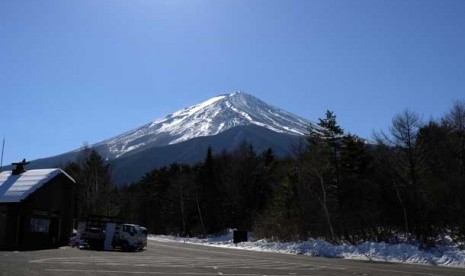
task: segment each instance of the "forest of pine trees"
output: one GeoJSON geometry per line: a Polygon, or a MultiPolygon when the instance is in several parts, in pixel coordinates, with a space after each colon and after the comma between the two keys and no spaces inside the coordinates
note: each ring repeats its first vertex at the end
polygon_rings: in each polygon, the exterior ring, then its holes
{"type": "Polygon", "coordinates": [[[231,228],[253,231],[255,237],[284,241],[304,240],[310,238],[322,238],[332,242],[345,241],[355,243],[366,240],[395,242],[401,236],[420,241],[423,246],[432,246],[439,235],[447,234],[457,240],[465,241],[465,102],[456,102],[445,116],[439,120],[424,122],[414,111],[406,110],[393,118],[389,131],[375,135],[376,141],[369,143],[365,140],[346,132],[338,125],[335,114],[329,111],[315,125],[309,126],[308,134],[300,145],[293,145],[294,157],[277,158],[270,149],[258,154],[250,143],[244,142],[234,151],[217,153],[212,147],[206,152],[204,161],[194,165],[173,164],[168,167],[154,169],[136,183],[118,188],[111,184],[111,167],[94,150],[86,150],[81,158],[65,168],[77,181],[77,216],[82,217],[90,215],[120,216],[126,221],[146,226],[151,233],[190,236],[203,236],[231,228]]]}

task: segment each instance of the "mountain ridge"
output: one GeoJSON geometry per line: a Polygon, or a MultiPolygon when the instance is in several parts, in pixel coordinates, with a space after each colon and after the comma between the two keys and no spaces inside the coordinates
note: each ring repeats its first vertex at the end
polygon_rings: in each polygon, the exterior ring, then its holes
{"type": "Polygon", "coordinates": [[[242,141],[252,144],[257,152],[271,148],[277,156],[288,156],[293,154],[291,146],[301,142],[311,122],[284,110],[266,103],[251,95],[241,92],[234,92],[217,96],[195,105],[187,107],[134,129],[92,145],[54,156],[33,160],[27,168],[34,169],[57,167],[64,167],[67,163],[76,161],[83,156],[82,152],[87,148],[94,149],[113,166],[112,176],[117,185],[132,183],[140,179],[144,174],[153,169],[175,163],[193,164],[204,159],[207,148],[211,146],[216,153],[233,152],[242,141]]]}
{"type": "Polygon", "coordinates": [[[305,143],[305,139],[301,136],[297,136],[288,134],[277,133],[265,128],[253,125],[234,127],[216,135],[211,136],[197,137],[180,143],[159,147],[152,147],[139,152],[132,152],[117,159],[115,159],[111,162],[114,173],[114,177],[118,185],[126,184],[139,179],[152,169],[173,164],[188,164],[192,165],[205,159],[208,147],[211,147],[215,156],[224,152],[234,152],[244,142],[248,143],[253,145],[256,152],[260,153],[271,147],[275,156],[282,157],[294,155],[293,147],[305,143]],[[155,155],[163,158],[153,158],[155,155]]]}

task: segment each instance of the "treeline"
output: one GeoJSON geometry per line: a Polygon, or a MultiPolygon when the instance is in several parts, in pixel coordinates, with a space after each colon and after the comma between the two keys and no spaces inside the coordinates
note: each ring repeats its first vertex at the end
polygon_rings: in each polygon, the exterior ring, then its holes
{"type": "Polygon", "coordinates": [[[273,188],[277,182],[278,169],[275,158],[270,150],[258,156],[251,145],[244,143],[234,152],[229,154],[224,153],[214,157],[210,148],[204,162],[194,166],[180,165],[174,164],[166,168],[157,169],[146,175],[140,182],[123,188],[122,192],[126,195],[123,201],[123,215],[127,220],[140,222],[156,233],[164,233],[188,235],[203,235],[220,231],[229,228],[251,229],[259,215],[263,213],[271,200],[273,193],[273,188]]]}
{"type": "Polygon", "coordinates": [[[79,162],[70,164],[66,170],[78,181],[78,213],[81,217],[89,214],[118,215],[128,221],[144,225],[153,233],[185,235],[206,235],[230,228],[252,230],[257,238],[264,237],[279,240],[304,240],[310,238],[322,238],[334,242],[345,240],[354,243],[365,240],[394,242],[401,236],[420,241],[423,246],[431,246],[439,235],[447,234],[460,241],[465,241],[465,102],[456,102],[447,114],[438,120],[423,122],[418,114],[407,110],[394,117],[388,133],[378,133],[373,143],[344,132],[338,124],[334,113],[329,111],[314,125],[309,126],[308,134],[300,145],[293,145],[295,156],[287,158],[277,158],[270,149],[260,154],[254,151],[253,146],[245,142],[233,152],[213,153],[214,149],[209,148],[204,161],[193,166],[176,164],[149,172],[138,182],[118,189],[113,186],[109,177],[111,169],[95,151],[91,151],[79,162]]]}

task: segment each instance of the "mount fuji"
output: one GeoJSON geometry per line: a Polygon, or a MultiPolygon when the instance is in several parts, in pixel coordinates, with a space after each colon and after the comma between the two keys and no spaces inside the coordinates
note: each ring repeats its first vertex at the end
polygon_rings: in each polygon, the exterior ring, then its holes
{"type": "MultiPolygon", "coordinates": [[[[204,159],[208,147],[211,146],[215,153],[234,150],[241,143],[245,141],[254,145],[255,151],[260,152],[270,147],[277,156],[291,155],[291,146],[297,144],[307,132],[310,121],[268,104],[253,96],[242,92],[235,92],[214,97],[196,105],[188,107],[146,124],[140,127],[117,136],[89,146],[97,151],[108,161],[112,164],[114,181],[118,184],[128,183],[136,181],[147,172],[157,167],[165,166],[174,163],[185,163],[192,164],[204,159]]],[[[71,161],[75,161],[83,149],[79,149],[74,151],[51,157],[32,161],[29,168],[40,168],[62,166],[71,161]]]]}

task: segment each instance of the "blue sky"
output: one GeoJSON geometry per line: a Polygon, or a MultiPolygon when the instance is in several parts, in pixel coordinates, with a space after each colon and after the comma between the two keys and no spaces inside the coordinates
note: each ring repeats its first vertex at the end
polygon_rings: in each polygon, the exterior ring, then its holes
{"type": "Polygon", "coordinates": [[[425,119],[441,117],[456,100],[465,100],[465,0],[356,0],[305,0],[301,1],[245,0],[187,0],[183,1],[127,0],[26,1],[18,0],[0,0],[0,136],[6,136],[4,165],[25,158],[29,160],[58,154],[114,136],[184,107],[195,104],[219,94],[241,90],[274,105],[311,120],[317,120],[328,109],[335,111],[344,130],[369,138],[374,130],[386,129],[395,114],[407,108],[422,114],[425,119]]]}

